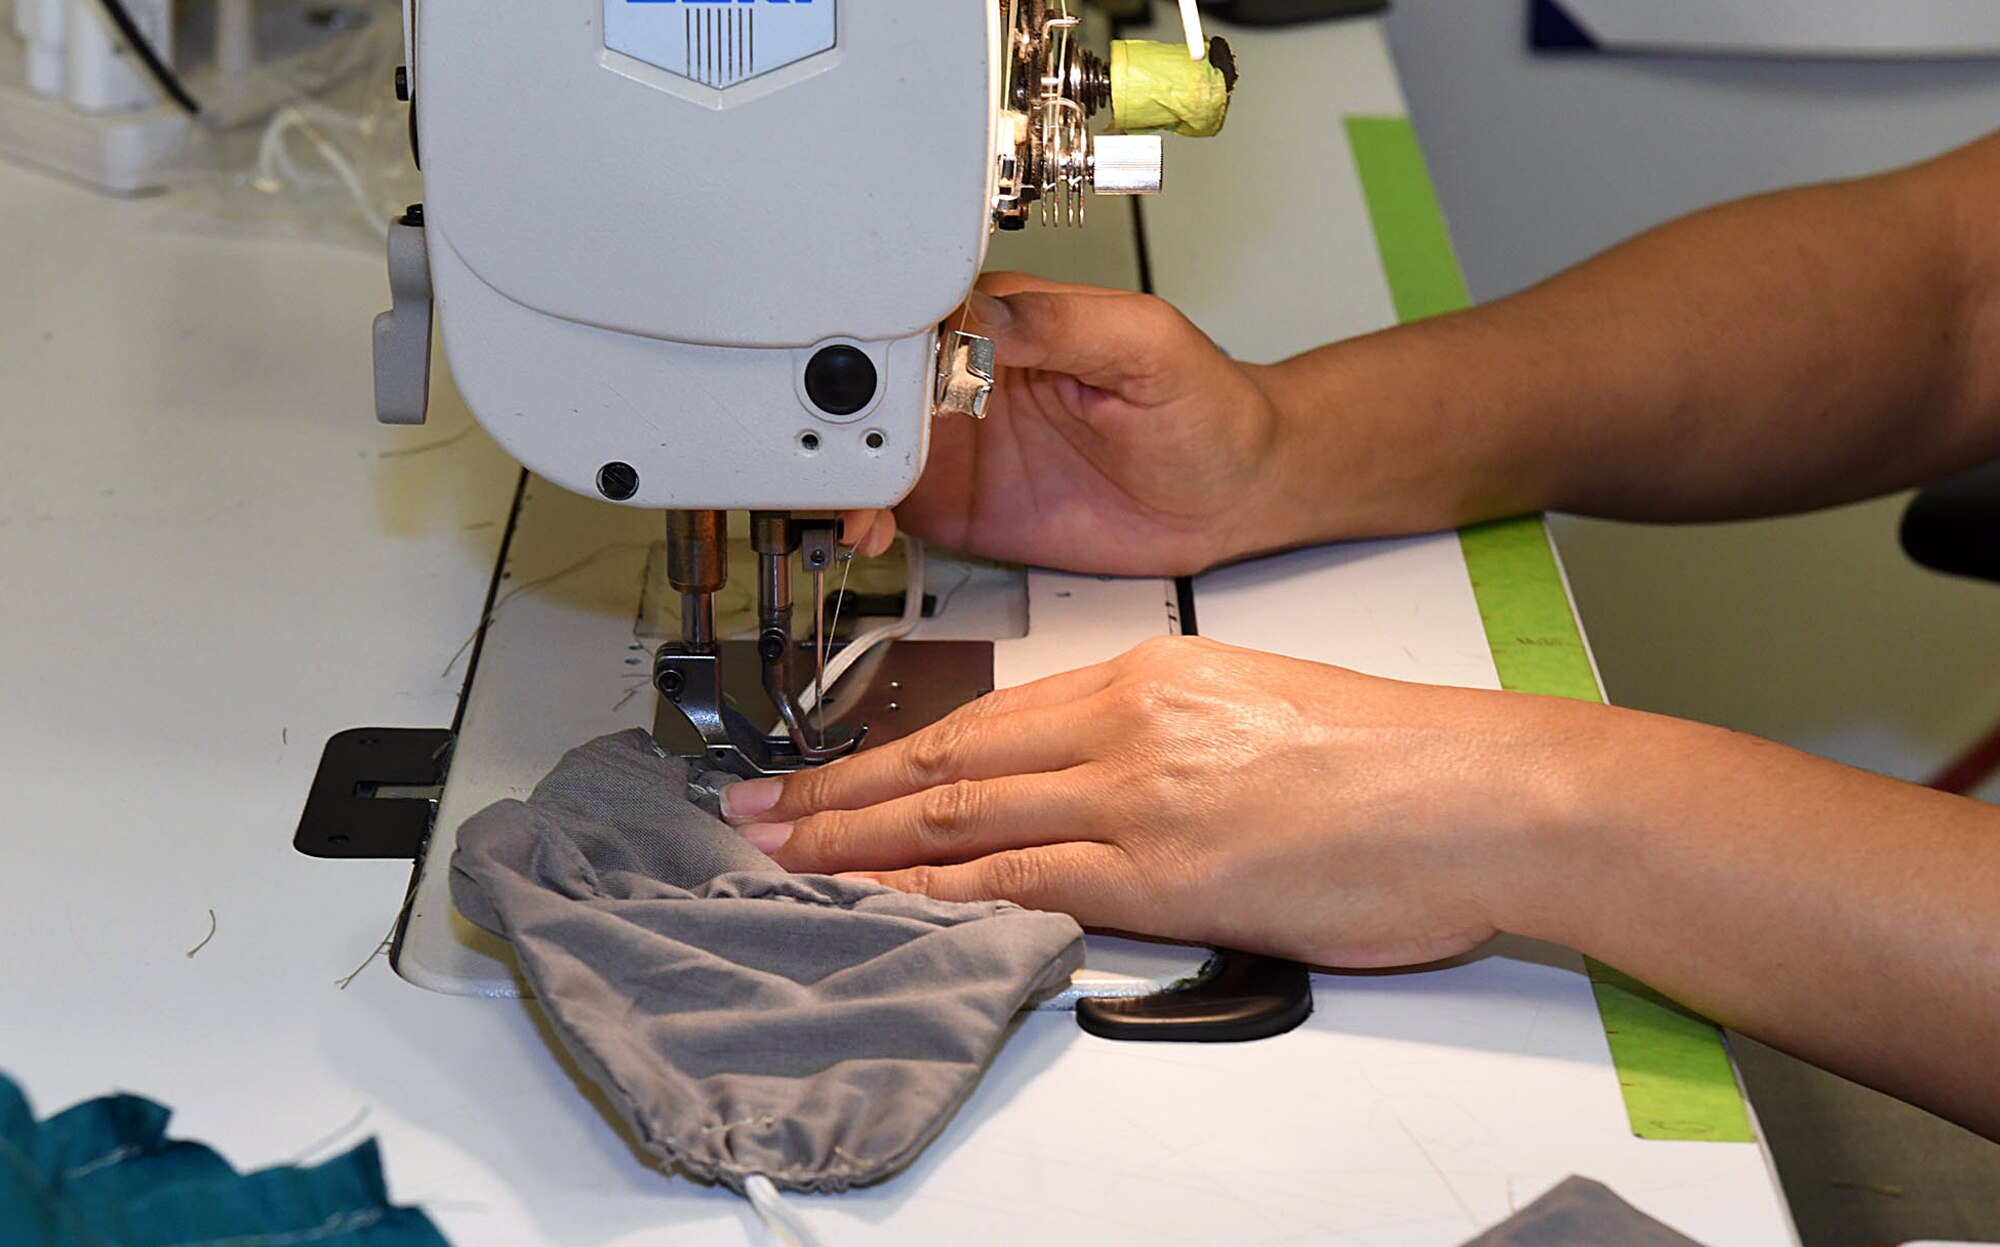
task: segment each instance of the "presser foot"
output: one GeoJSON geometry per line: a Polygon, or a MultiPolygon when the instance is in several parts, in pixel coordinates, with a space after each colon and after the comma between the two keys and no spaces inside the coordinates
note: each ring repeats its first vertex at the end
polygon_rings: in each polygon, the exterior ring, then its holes
{"type": "MultiPolygon", "coordinates": [[[[902,640],[880,646],[852,668],[835,687],[827,689],[819,704],[825,708],[828,748],[848,739],[848,732],[836,734],[835,723],[866,724],[866,734],[854,747],[874,748],[915,733],[992,690],[994,683],[994,644],[989,641],[943,640],[902,640]]],[[[728,710],[742,720],[745,735],[759,737],[758,729],[782,722],[781,712],[765,695],[759,676],[763,660],[756,639],[719,641],[724,688],[729,689],[728,710]]],[[[661,692],[654,717],[653,732],[662,749],[713,766],[711,748],[732,750],[743,759],[733,774],[760,764],[764,754],[744,754],[732,741],[716,747],[696,729],[684,705],[661,692]]],[[[814,763],[789,756],[788,733],[773,728],[762,740],[773,769],[759,774],[805,769],[814,763]]],[[[809,680],[812,669],[807,652],[795,644],[794,681],[809,680]]],[[[818,705],[805,713],[814,740],[818,739],[818,705]]],[[[656,674],[666,665],[656,660],[656,674]]]]}
{"type": "MultiPolygon", "coordinates": [[[[866,727],[831,727],[821,742],[806,739],[803,714],[790,694],[767,678],[764,689],[779,707],[787,732],[783,735],[767,735],[723,696],[723,656],[720,649],[697,651],[676,643],[661,648],[655,660],[654,681],[664,703],[674,707],[699,738],[701,755],[710,767],[746,778],[786,774],[830,762],[858,750],[866,735],[866,727]]],[[[767,671],[773,660],[760,654],[767,671]]]]}

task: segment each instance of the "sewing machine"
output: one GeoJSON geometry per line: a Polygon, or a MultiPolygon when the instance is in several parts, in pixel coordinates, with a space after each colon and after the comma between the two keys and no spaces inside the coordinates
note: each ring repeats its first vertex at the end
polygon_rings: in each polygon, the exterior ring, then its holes
{"type": "MultiPolygon", "coordinates": [[[[895,505],[924,469],[931,418],[980,418],[993,382],[993,343],[940,327],[978,277],[991,229],[1081,222],[1086,194],[1149,194],[1161,186],[1162,138],[1091,133],[1090,117],[1113,102],[1111,65],[1084,47],[1064,0],[890,6],[858,0],[579,0],[531,7],[498,21],[476,0],[413,2],[408,76],[425,165],[426,204],[397,227],[389,250],[398,306],[377,325],[378,406],[385,422],[421,422],[427,391],[432,298],[454,373],[471,410],[504,447],[544,480],[629,507],[668,511],[665,573],[680,602],[680,637],[658,651],[656,686],[695,731],[709,765],[747,777],[819,764],[854,750],[869,728],[854,722],[810,738],[798,694],[791,567],[796,556],[815,581],[814,607],[839,556],[832,512],[895,505]],[[715,597],[728,583],[728,510],[749,511],[757,568],[757,686],[779,719],[775,735],[735,705],[715,619],[715,597]]],[[[815,635],[810,650],[822,672],[831,638],[815,635]]]]}
{"type": "MultiPolygon", "coordinates": [[[[1094,133],[1091,119],[1133,78],[1134,45],[1093,53],[1065,0],[891,6],[866,0],[568,0],[494,18],[477,0],[408,4],[409,64],[399,81],[412,103],[427,200],[394,227],[388,246],[395,306],[376,322],[377,413],[388,423],[422,422],[429,402],[433,311],[456,382],[473,416],[535,475],[525,485],[436,816],[394,959],[404,976],[447,992],[512,992],[515,980],[504,948],[451,911],[445,879],[457,823],[493,800],[523,795],[569,746],[624,726],[648,726],[667,746],[736,776],[797,770],[918,729],[984,692],[1114,656],[1144,638],[1179,630],[1175,584],[1073,577],[933,557],[929,612],[921,575],[852,593],[834,514],[899,502],[923,471],[931,420],[981,419],[994,379],[993,343],[943,325],[977,279],[993,236],[1080,236],[1089,197],[1157,192],[1164,162],[1160,135],[1094,133]],[[834,620],[856,623],[866,599],[892,603],[846,654],[834,620]],[[794,569],[812,579],[810,636],[794,634],[794,569]],[[835,683],[831,677],[873,639],[905,633],[835,683]],[[748,512],[748,547],[729,542],[729,512],[748,512]]],[[[1098,987],[1139,995],[1188,976],[1203,954],[1137,946],[1096,955],[1098,987]]],[[[1225,44],[1209,45],[1190,22],[1183,45],[1144,45],[1163,67],[1235,78],[1225,44]]]]}

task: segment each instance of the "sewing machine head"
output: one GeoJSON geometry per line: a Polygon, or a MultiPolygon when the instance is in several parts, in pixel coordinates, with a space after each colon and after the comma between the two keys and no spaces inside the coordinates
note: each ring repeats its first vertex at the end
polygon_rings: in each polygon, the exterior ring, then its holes
{"type": "Polygon", "coordinates": [[[661,653],[657,683],[700,730],[712,762],[747,775],[822,761],[854,747],[858,733],[818,746],[801,736],[783,671],[791,640],[789,566],[802,546],[808,571],[837,558],[830,513],[895,505],[922,473],[934,412],[980,416],[994,376],[991,343],[938,328],[976,281],[991,229],[1080,220],[1086,190],[1125,194],[1158,190],[1162,155],[1158,135],[1091,135],[1089,117],[1112,100],[1111,68],[1082,47],[1064,0],[555,0],[497,8],[487,0],[408,0],[409,74],[427,203],[391,237],[391,270],[399,308],[377,324],[378,405],[385,420],[422,419],[430,291],[458,387],[485,429],[535,473],[575,491],[670,513],[669,567],[684,600],[682,640],[661,653]],[[720,582],[726,510],[749,510],[763,567],[760,651],[768,651],[765,682],[789,729],[773,740],[735,716],[722,695],[709,602],[720,582]]]}

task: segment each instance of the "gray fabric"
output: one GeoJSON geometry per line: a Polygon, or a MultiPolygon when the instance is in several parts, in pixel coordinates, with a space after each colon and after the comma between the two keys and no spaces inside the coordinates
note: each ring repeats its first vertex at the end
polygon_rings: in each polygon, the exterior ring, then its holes
{"type": "Polygon", "coordinates": [[[468,919],[513,941],[521,968],[560,1040],[654,1156],[737,1189],[754,1174],[795,1190],[833,1191],[887,1177],[911,1161],[971,1090],[1018,1009],[1063,984],[1082,962],[1082,932],[1071,919],[1002,903],[947,904],[857,881],[790,874],[687,799],[687,766],[661,752],[646,733],[631,730],[571,751],[526,802],[502,801],[466,821],[452,865],[453,898],[468,919]]]}
{"type": "Polygon", "coordinates": [[[1633,1208],[1600,1182],[1572,1176],[1499,1226],[1466,1243],[1463,1247],[1701,1247],[1695,1242],[1633,1208]]]}

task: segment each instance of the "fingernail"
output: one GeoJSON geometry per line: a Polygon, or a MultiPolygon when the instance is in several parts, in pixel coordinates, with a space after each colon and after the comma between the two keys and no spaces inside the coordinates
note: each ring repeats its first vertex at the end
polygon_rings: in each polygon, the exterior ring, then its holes
{"type": "Polygon", "coordinates": [[[725,818],[731,821],[752,819],[770,810],[777,802],[782,793],[782,781],[774,778],[763,778],[739,782],[724,788],[720,794],[720,805],[725,818]]]}
{"type": "Polygon", "coordinates": [[[781,824],[753,824],[738,829],[744,840],[766,854],[774,853],[792,837],[793,824],[781,824]]]}
{"type": "Polygon", "coordinates": [[[1002,300],[978,291],[968,294],[967,306],[973,317],[988,328],[1003,328],[1012,323],[1013,309],[1002,300]]]}

